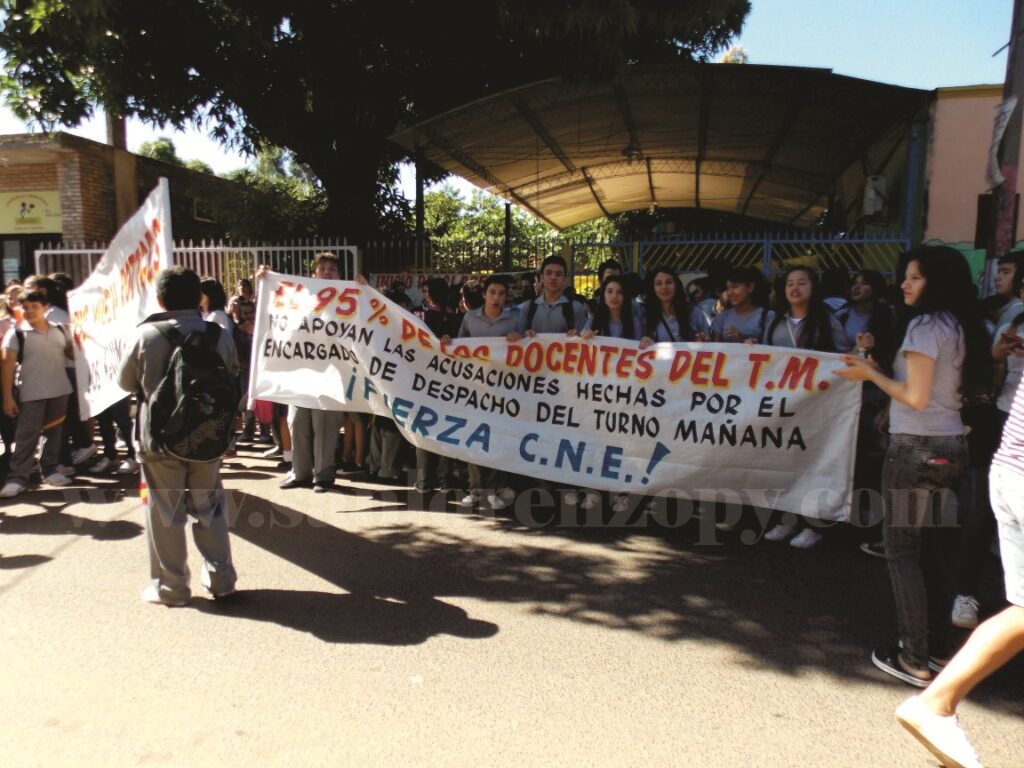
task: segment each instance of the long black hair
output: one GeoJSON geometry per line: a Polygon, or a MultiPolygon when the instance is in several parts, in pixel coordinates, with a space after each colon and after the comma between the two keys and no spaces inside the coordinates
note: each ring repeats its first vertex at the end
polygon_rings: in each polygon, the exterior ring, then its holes
{"type": "Polygon", "coordinates": [[[201,292],[207,297],[208,307],[208,311],[224,310],[227,302],[227,298],[225,290],[223,286],[216,278],[210,277],[206,277],[202,279],[200,286],[201,292]]]}
{"type": "Polygon", "coordinates": [[[753,305],[760,308],[768,308],[770,287],[765,279],[764,275],[755,267],[734,267],[728,272],[727,281],[736,284],[748,284],[752,286],[752,290],[750,300],[753,305]]]}
{"type": "MultiPolygon", "coordinates": [[[[887,284],[883,275],[878,271],[866,269],[856,273],[853,278],[860,277],[872,290],[871,298],[872,308],[867,330],[874,337],[875,345],[871,353],[872,357],[886,370],[891,370],[892,357],[895,350],[893,344],[896,328],[895,309],[885,301],[887,284]]],[[[851,299],[836,311],[837,316],[844,312],[848,316],[855,311],[855,302],[851,299]]]]}
{"type": "Polygon", "coordinates": [[[907,266],[915,261],[926,282],[921,297],[910,310],[907,322],[900,330],[901,343],[910,321],[920,317],[922,323],[939,322],[951,327],[957,326],[965,345],[965,356],[961,374],[960,392],[967,397],[984,394],[993,387],[993,365],[989,343],[977,301],[977,293],[968,263],[962,253],[948,246],[921,246],[907,252],[901,257],[898,274],[905,275],[907,266]]]}
{"type": "Polygon", "coordinates": [[[658,266],[649,270],[645,277],[644,293],[645,323],[645,335],[653,339],[663,314],[661,303],[654,290],[654,284],[658,274],[668,274],[672,279],[675,287],[675,291],[672,303],[672,312],[677,322],[680,338],[675,341],[695,341],[695,336],[689,322],[691,308],[684,289],[679,278],[671,268],[666,266],[658,266]]]}
{"type": "Polygon", "coordinates": [[[632,309],[632,295],[626,280],[621,275],[611,275],[602,282],[600,292],[602,298],[595,310],[591,327],[595,334],[609,337],[610,313],[606,303],[603,299],[603,295],[608,285],[612,283],[618,283],[623,293],[623,302],[621,312],[622,334],[621,338],[634,339],[634,327],[632,309]]]}
{"type": "MultiPolygon", "coordinates": [[[[836,351],[832,330],[831,319],[832,314],[820,295],[818,278],[813,269],[805,266],[795,266],[788,269],[784,274],[786,281],[793,272],[802,271],[808,275],[811,285],[811,294],[808,304],[808,314],[798,326],[795,338],[798,348],[818,351],[831,352],[836,351]]],[[[769,326],[766,336],[768,340],[772,339],[775,331],[780,323],[789,322],[786,315],[790,307],[783,288],[783,295],[779,298],[776,314],[769,326]]]]}

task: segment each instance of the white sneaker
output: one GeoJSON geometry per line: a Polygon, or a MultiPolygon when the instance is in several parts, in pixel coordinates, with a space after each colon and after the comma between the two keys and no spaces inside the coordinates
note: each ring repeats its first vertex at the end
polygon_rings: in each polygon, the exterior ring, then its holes
{"type": "Polygon", "coordinates": [[[620,514],[629,511],[629,500],[627,494],[619,494],[614,499],[611,506],[612,512],[620,514]]]}
{"type": "Polygon", "coordinates": [[[578,491],[571,491],[563,493],[562,498],[563,504],[566,506],[577,506],[579,499],[579,495],[578,491]]]}
{"type": "Polygon", "coordinates": [[[66,486],[72,484],[73,481],[65,475],[59,472],[55,472],[44,478],[44,482],[50,485],[57,486],[66,486]]]}
{"type": "Polygon", "coordinates": [[[939,760],[940,764],[949,768],[982,768],[982,764],[968,738],[962,729],[955,715],[943,717],[934,713],[921,702],[919,697],[915,696],[906,700],[895,711],[896,720],[939,760]]]}
{"type": "Polygon", "coordinates": [[[134,459],[128,458],[120,464],[117,470],[117,474],[136,474],[139,470],[138,462],[134,459]]]}
{"type": "Polygon", "coordinates": [[[94,473],[101,473],[109,471],[114,465],[114,460],[104,457],[92,465],[90,471],[94,473]]]}
{"type": "Polygon", "coordinates": [[[954,626],[965,629],[974,629],[979,624],[979,602],[975,597],[968,595],[956,595],[951,614],[951,621],[954,626]]]}
{"type": "Polygon", "coordinates": [[[82,463],[96,455],[98,449],[95,444],[90,446],[73,451],[72,456],[72,460],[73,464],[77,465],[82,463]]]}
{"type": "Polygon", "coordinates": [[[508,502],[513,500],[516,496],[516,491],[510,487],[505,487],[499,490],[499,494],[504,501],[508,502]]]}
{"type": "Polygon", "coordinates": [[[164,605],[170,607],[183,607],[189,605],[191,601],[191,597],[180,597],[176,598],[162,594],[156,584],[151,584],[144,589],[141,596],[144,601],[153,604],[164,605]]]}
{"type": "Polygon", "coordinates": [[[5,498],[10,498],[19,494],[26,489],[26,485],[16,481],[11,481],[6,483],[0,491],[0,497],[5,498]]]}
{"type": "Polygon", "coordinates": [[[785,540],[794,535],[797,529],[797,525],[784,525],[780,524],[775,526],[765,533],[763,538],[767,541],[780,542],[785,540]]]}
{"type": "Polygon", "coordinates": [[[463,507],[474,507],[480,500],[480,495],[476,492],[470,492],[460,500],[459,505],[463,507]]]}
{"type": "Polygon", "coordinates": [[[487,495],[487,501],[491,508],[495,510],[500,510],[505,509],[508,505],[501,495],[495,494],[487,495]]]}
{"type": "Polygon", "coordinates": [[[789,546],[802,549],[809,549],[818,545],[823,539],[822,534],[810,528],[806,528],[789,542],[789,546]]]}
{"type": "Polygon", "coordinates": [[[598,505],[599,499],[598,495],[590,493],[586,493],[580,503],[580,507],[585,510],[588,510],[592,509],[598,505]]]}
{"type": "Polygon", "coordinates": [[[58,465],[55,471],[67,477],[73,477],[76,473],[76,469],[72,466],[58,465]]]}

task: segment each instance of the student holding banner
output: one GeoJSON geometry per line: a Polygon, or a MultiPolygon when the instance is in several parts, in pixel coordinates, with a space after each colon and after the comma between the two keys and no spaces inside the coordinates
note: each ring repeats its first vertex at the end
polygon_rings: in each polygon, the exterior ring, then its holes
{"type": "Polygon", "coordinates": [[[520,324],[518,331],[518,336],[532,336],[539,333],[553,333],[564,334],[571,330],[582,331],[588,316],[588,310],[584,303],[574,300],[565,295],[567,287],[567,264],[561,256],[551,255],[544,259],[540,272],[541,294],[531,301],[525,302],[519,306],[520,324]]]}
{"type": "MultiPolygon", "coordinates": [[[[643,325],[640,319],[633,314],[633,299],[628,289],[626,280],[620,275],[613,274],[606,277],[602,284],[595,312],[585,323],[583,331],[579,334],[581,339],[590,340],[596,337],[606,337],[635,340],[643,337],[643,325]]],[[[579,504],[584,509],[590,509],[597,505],[599,498],[596,491],[588,490],[583,492],[583,499],[579,504]]],[[[626,511],[628,507],[628,494],[617,494],[612,503],[612,511],[617,513],[626,511]]],[[[568,335],[573,336],[575,332],[570,330],[568,335]]]]}
{"type": "Polygon", "coordinates": [[[955,521],[944,518],[945,489],[953,493],[970,459],[961,412],[964,393],[970,394],[991,382],[992,365],[987,336],[978,311],[970,269],[961,252],[945,246],[926,246],[909,251],[904,257],[903,299],[913,313],[894,361],[894,377],[886,376],[873,359],[846,355],[843,359],[848,367],[835,373],[848,380],[873,382],[891,399],[889,443],[881,482],[885,502],[884,543],[897,609],[900,643],[872,652],[872,663],[890,675],[917,687],[926,687],[948,655],[951,562],[958,531],[955,521]]]}
{"type": "Polygon", "coordinates": [[[759,344],[764,336],[765,330],[774,318],[774,312],[767,308],[768,298],[768,287],[761,273],[753,267],[741,267],[730,270],[726,283],[726,294],[731,306],[715,316],[711,326],[712,341],[737,343],[748,341],[759,344]]]}
{"type": "Polygon", "coordinates": [[[645,348],[654,342],[681,342],[708,341],[710,337],[710,327],[706,315],[696,306],[691,307],[678,277],[670,267],[659,266],[647,271],[644,301],[644,332],[640,347],[645,348]]]}
{"type": "MultiPolygon", "coordinates": [[[[281,489],[304,488],[313,487],[315,492],[329,491],[335,485],[336,471],[336,451],[343,415],[342,411],[318,410],[297,406],[288,406],[288,424],[292,447],[292,468],[280,484],[281,489]]],[[[331,253],[323,252],[316,255],[313,267],[313,276],[319,279],[340,280],[340,266],[338,258],[331,253]]]]}
{"type": "MultiPolygon", "coordinates": [[[[807,267],[799,266],[791,268],[785,273],[784,292],[785,313],[776,315],[769,324],[765,332],[764,344],[775,346],[830,352],[849,352],[849,345],[842,327],[819,295],[818,281],[815,272],[807,267]]],[[[777,524],[763,535],[766,541],[783,541],[790,539],[790,545],[796,548],[807,549],[817,546],[822,541],[822,534],[803,523],[805,519],[798,516],[793,524],[777,524]]]]}
{"type": "MultiPolygon", "coordinates": [[[[518,329],[520,321],[517,312],[508,309],[509,284],[507,277],[499,275],[489,275],[484,282],[484,305],[468,312],[463,318],[458,334],[458,338],[487,337],[506,337],[518,329]]],[[[473,507],[485,498],[493,510],[504,509],[514,492],[505,486],[506,474],[495,468],[482,466],[470,463],[468,467],[469,475],[469,493],[459,502],[462,507],[473,507]]],[[[442,343],[451,344],[451,338],[444,337],[442,343]]]]}

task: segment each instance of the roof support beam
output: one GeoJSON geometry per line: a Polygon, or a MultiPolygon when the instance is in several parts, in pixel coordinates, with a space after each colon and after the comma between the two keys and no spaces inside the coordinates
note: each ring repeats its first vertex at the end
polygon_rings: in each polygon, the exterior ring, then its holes
{"type": "Polygon", "coordinates": [[[621,84],[617,83],[614,86],[614,95],[629,139],[628,148],[633,151],[627,153],[627,159],[631,161],[635,159],[643,156],[642,146],[640,141],[632,115],[627,95],[621,84]]]}
{"type": "Polygon", "coordinates": [[[652,206],[656,206],[658,201],[657,200],[653,180],[652,167],[651,158],[646,158],[646,165],[650,196],[652,206]]]}
{"type": "Polygon", "coordinates": [[[713,88],[711,82],[711,76],[709,70],[703,70],[701,77],[701,94],[698,129],[698,143],[696,159],[695,182],[695,208],[701,209],[700,195],[701,167],[707,150],[707,136],[713,88]]]}
{"type": "Polygon", "coordinates": [[[539,119],[529,108],[519,96],[514,96],[511,100],[519,114],[531,127],[535,133],[553,154],[569,172],[574,173],[578,170],[558,143],[539,119]]]}
{"type": "Polygon", "coordinates": [[[487,169],[479,164],[464,153],[438,137],[427,128],[423,128],[423,133],[437,150],[461,165],[496,189],[504,196],[513,200],[519,206],[529,211],[535,216],[557,230],[562,229],[540,211],[531,205],[523,198],[510,189],[487,169]]]}
{"type": "Polygon", "coordinates": [[[740,210],[740,215],[746,215],[749,206],[757,190],[772,167],[775,156],[787,138],[794,123],[805,102],[796,103],[787,115],[774,136],[771,143],[764,156],[763,165],[746,198],[740,210]]]}
{"type": "Polygon", "coordinates": [[[589,171],[586,167],[580,169],[589,186],[592,196],[606,218],[610,219],[611,215],[604,205],[597,193],[597,189],[589,171]]]}

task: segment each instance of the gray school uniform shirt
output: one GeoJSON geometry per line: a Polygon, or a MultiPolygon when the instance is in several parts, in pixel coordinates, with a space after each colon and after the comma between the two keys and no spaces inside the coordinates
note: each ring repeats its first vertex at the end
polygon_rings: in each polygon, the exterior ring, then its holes
{"type": "Polygon", "coordinates": [[[719,335],[721,342],[742,342],[749,338],[755,339],[760,341],[775,316],[775,312],[758,307],[753,312],[746,315],[739,314],[734,308],[730,308],[715,316],[711,326],[712,336],[719,335]],[[730,327],[735,327],[739,333],[739,338],[726,338],[725,330],[730,327]]]}
{"type": "MultiPolygon", "coordinates": [[[[69,341],[69,335],[62,327],[49,321],[47,331],[41,333],[25,323],[16,328],[25,335],[25,348],[16,378],[19,388],[18,398],[22,402],[31,402],[67,396],[73,391],[65,369],[66,356],[65,351],[69,341]]],[[[3,349],[9,354],[18,356],[19,344],[15,328],[11,328],[3,338],[3,349]]]]}
{"type": "Polygon", "coordinates": [[[463,319],[458,334],[458,338],[477,337],[504,337],[511,332],[520,332],[520,319],[518,311],[506,307],[498,317],[493,319],[485,315],[483,306],[467,312],[463,319]]]}
{"type": "MultiPolygon", "coordinates": [[[[771,320],[765,331],[765,338],[763,343],[774,346],[796,348],[796,340],[799,334],[799,327],[803,320],[796,321],[787,314],[779,322],[769,336],[771,329],[771,320]]],[[[829,314],[829,318],[834,352],[845,353],[849,351],[851,347],[843,327],[834,315],[829,314]]]]}
{"type": "Polygon", "coordinates": [[[962,402],[960,391],[962,372],[966,351],[964,339],[959,325],[951,314],[943,312],[916,317],[910,321],[904,339],[893,363],[894,379],[905,383],[907,375],[906,352],[917,352],[935,360],[935,368],[931,394],[927,407],[918,411],[893,399],[890,408],[890,433],[923,436],[944,436],[961,435],[965,432],[960,413],[962,402]]]}
{"type": "MultiPolygon", "coordinates": [[[[667,315],[661,314],[652,331],[651,338],[657,342],[680,342],[684,340],[681,334],[678,321],[675,315],[667,315]]],[[[710,338],[711,326],[705,313],[697,305],[690,309],[688,324],[694,340],[702,333],[710,338]]]]}
{"type": "MultiPolygon", "coordinates": [[[[565,295],[560,296],[555,304],[549,305],[542,294],[531,302],[525,302],[519,305],[520,323],[518,331],[522,334],[531,329],[536,333],[567,333],[570,329],[566,323],[566,319],[562,305],[570,301],[565,295]],[[532,324],[528,327],[530,304],[536,305],[532,324]]],[[[573,301],[573,328],[578,331],[582,331],[588,316],[588,311],[585,304],[578,301],[573,301]]]]}

